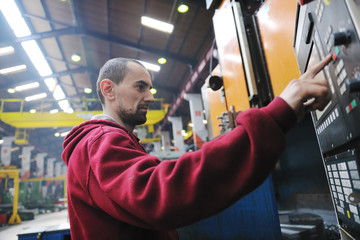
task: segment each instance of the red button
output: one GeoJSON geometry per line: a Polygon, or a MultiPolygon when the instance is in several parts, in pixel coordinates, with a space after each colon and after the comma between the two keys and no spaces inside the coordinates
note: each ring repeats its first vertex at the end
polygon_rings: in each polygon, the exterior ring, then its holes
{"type": "Polygon", "coordinates": [[[334,61],[336,61],[337,57],[336,53],[334,52],[332,55],[333,62],[334,61]]]}

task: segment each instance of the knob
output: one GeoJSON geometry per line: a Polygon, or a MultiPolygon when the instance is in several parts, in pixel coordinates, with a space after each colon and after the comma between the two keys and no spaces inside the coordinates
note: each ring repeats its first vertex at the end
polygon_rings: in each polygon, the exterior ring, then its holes
{"type": "Polygon", "coordinates": [[[348,197],[349,202],[353,204],[360,204],[360,192],[355,192],[355,191],[351,193],[350,193],[348,197]]]}
{"type": "Polygon", "coordinates": [[[333,39],[335,47],[336,46],[349,44],[351,41],[351,33],[349,31],[346,31],[342,32],[338,32],[333,34],[333,39]]]}
{"type": "Polygon", "coordinates": [[[348,87],[350,93],[356,92],[360,92],[360,79],[354,78],[352,79],[350,79],[346,80],[346,81],[347,89],[348,87]]]}

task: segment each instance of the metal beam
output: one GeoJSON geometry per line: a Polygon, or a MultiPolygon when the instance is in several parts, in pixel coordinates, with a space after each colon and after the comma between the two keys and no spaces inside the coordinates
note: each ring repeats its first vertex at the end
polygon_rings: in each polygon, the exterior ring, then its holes
{"type": "Polygon", "coordinates": [[[123,46],[137,51],[141,51],[149,53],[158,56],[163,56],[166,58],[174,60],[185,64],[189,64],[193,66],[197,63],[197,60],[193,58],[189,58],[184,56],[166,51],[159,49],[135,43],[118,37],[112,36],[108,36],[104,34],[82,28],[76,27],[67,28],[51,31],[39,33],[35,33],[29,36],[24,37],[14,38],[9,41],[0,42],[0,45],[7,45],[12,44],[15,42],[20,42],[32,40],[38,40],[46,38],[57,37],[64,35],[84,35],[88,37],[93,37],[105,41],[123,46]]]}
{"type": "Polygon", "coordinates": [[[35,19],[37,19],[49,22],[49,23],[61,25],[67,27],[71,27],[73,26],[65,23],[63,23],[58,21],[52,20],[51,19],[38,16],[26,13],[21,14],[25,17],[35,19]]]}

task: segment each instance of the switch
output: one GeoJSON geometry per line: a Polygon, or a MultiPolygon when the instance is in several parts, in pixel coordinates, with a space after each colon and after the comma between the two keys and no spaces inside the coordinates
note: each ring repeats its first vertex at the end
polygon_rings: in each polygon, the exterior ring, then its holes
{"type": "Polygon", "coordinates": [[[336,47],[335,50],[335,52],[333,52],[332,57],[333,62],[335,62],[338,57],[340,53],[340,51],[339,47],[336,47]]]}
{"type": "Polygon", "coordinates": [[[334,46],[345,45],[350,43],[351,41],[351,33],[349,31],[346,31],[342,32],[338,32],[333,34],[333,40],[334,46]]]}
{"type": "Polygon", "coordinates": [[[354,79],[348,79],[346,82],[346,84],[348,88],[350,93],[359,92],[360,92],[360,79],[352,78],[354,79]]]}

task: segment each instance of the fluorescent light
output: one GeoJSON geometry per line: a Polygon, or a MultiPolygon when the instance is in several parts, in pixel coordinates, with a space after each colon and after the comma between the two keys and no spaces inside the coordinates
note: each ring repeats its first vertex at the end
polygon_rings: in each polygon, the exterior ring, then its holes
{"type": "Polygon", "coordinates": [[[74,111],[71,107],[69,108],[64,112],[69,113],[74,113],[74,111]]]}
{"type": "Polygon", "coordinates": [[[141,64],[143,64],[146,69],[156,72],[160,71],[160,66],[155,64],[150,63],[138,60],[141,64]]]}
{"type": "Polygon", "coordinates": [[[48,78],[44,80],[44,81],[48,88],[51,92],[55,92],[54,91],[57,85],[57,80],[53,78],[48,78]]]}
{"type": "Polygon", "coordinates": [[[57,85],[54,91],[53,96],[55,99],[56,100],[60,100],[65,98],[65,95],[61,87],[59,86],[61,85],[57,85]]]}
{"type": "Polygon", "coordinates": [[[35,40],[29,40],[31,41],[22,42],[21,44],[40,75],[41,76],[47,76],[52,74],[52,71],[49,66],[47,62],[38,45],[35,40]]]}
{"type": "Polygon", "coordinates": [[[151,88],[150,91],[153,95],[157,93],[157,90],[155,88],[151,88]]]}
{"type": "Polygon", "coordinates": [[[30,101],[37,100],[47,97],[47,94],[45,93],[40,93],[42,94],[38,94],[27,97],[25,97],[25,101],[30,101]]]}
{"type": "Polygon", "coordinates": [[[2,12],[8,23],[14,32],[15,36],[18,37],[22,37],[31,35],[31,31],[29,29],[20,12],[17,6],[13,0],[1,0],[0,3],[0,8],[2,12]]]}
{"type": "Polygon", "coordinates": [[[2,56],[12,54],[15,52],[14,48],[11,46],[6,47],[0,48],[0,56],[2,56]]]}
{"type": "Polygon", "coordinates": [[[6,75],[9,74],[20,72],[26,70],[27,66],[26,68],[26,65],[22,64],[22,65],[15,66],[7,68],[1,69],[0,70],[0,74],[6,75]]]}
{"type": "Polygon", "coordinates": [[[75,62],[79,62],[81,59],[81,57],[79,53],[75,53],[71,56],[71,60],[75,62]]]}
{"type": "Polygon", "coordinates": [[[15,89],[11,88],[10,88],[6,91],[9,91],[7,92],[12,94],[16,92],[15,89]]]}
{"type": "Polygon", "coordinates": [[[141,19],[141,23],[145,26],[161,31],[169,33],[172,33],[174,26],[171,24],[161,21],[151,18],[144,16],[142,16],[141,19]]]}
{"type": "Polygon", "coordinates": [[[70,134],[70,131],[66,131],[68,132],[64,132],[60,134],[61,137],[65,137],[69,132],[70,134]]]}
{"type": "Polygon", "coordinates": [[[183,13],[187,12],[189,8],[186,4],[182,4],[180,5],[179,5],[178,9],[177,7],[178,12],[183,13]]]}
{"type": "Polygon", "coordinates": [[[69,101],[65,99],[65,100],[58,101],[58,103],[60,107],[64,112],[69,113],[73,113],[74,111],[71,107],[69,101]]]}
{"type": "Polygon", "coordinates": [[[52,109],[51,111],[50,109],[50,114],[53,114],[58,113],[58,109],[52,109]]]}
{"type": "Polygon", "coordinates": [[[164,58],[159,58],[158,61],[159,64],[164,64],[168,61],[164,58]]]}
{"type": "Polygon", "coordinates": [[[39,87],[39,83],[38,82],[34,82],[32,83],[26,84],[15,87],[15,91],[19,91],[18,92],[31,89],[39,87]]]}
{"type": "Polygon", "coordinates": [[[57,102],[59,103],[58,104],[63,111],[67,111],[65,110],[68,109],[70,106],[69,101],[67,100],[62,100],[57,102]]]}
{"type": "Polygon", "coordinates": [[[92,89],[90,88],[84,88],[84,92],[88,94],[90,94],[92,91],[92,89]]]}

